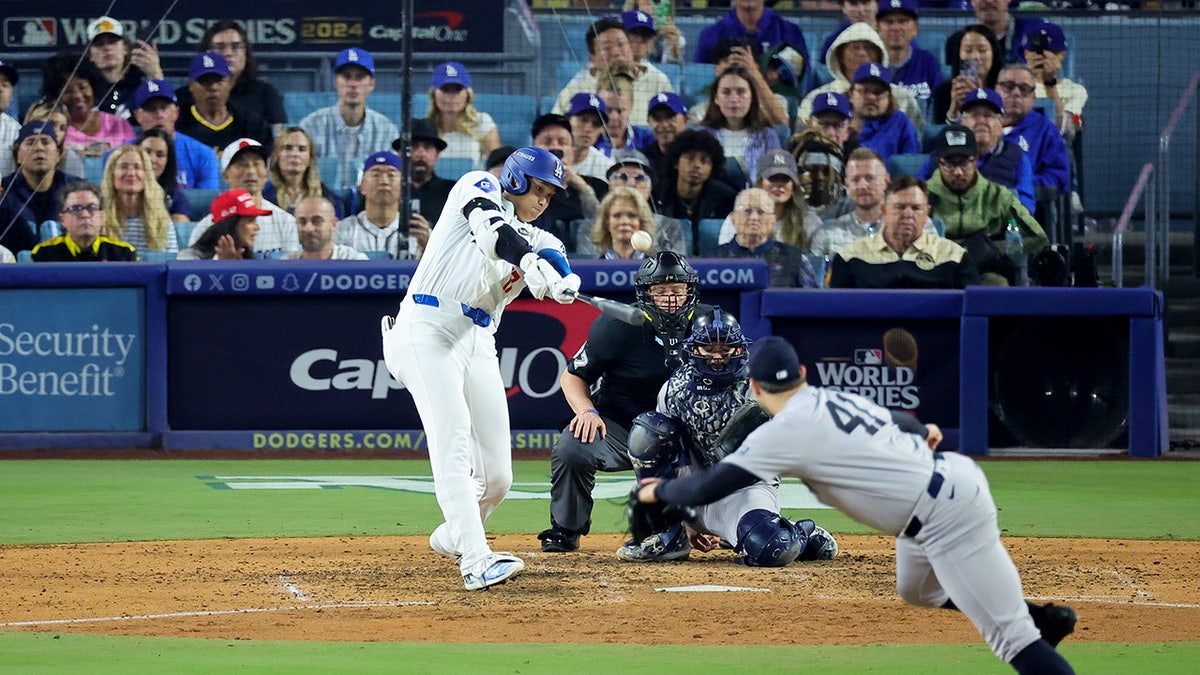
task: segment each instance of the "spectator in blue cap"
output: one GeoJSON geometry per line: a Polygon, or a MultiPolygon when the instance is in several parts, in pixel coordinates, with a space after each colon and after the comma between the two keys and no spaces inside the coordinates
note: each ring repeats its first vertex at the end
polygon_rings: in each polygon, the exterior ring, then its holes
{"type": "Polygon", "coordinates": [[[1059,117],[1056,123],[1066,137],[1078,129],[1083,108],[1088,98],[1088,92],[1082,85],[1060,75],[1067,52],[1067,41],[1062,28],[1056,24],[1042,20],[1030,26],[1020,41],[1024,61],[1035,75],[1035,98],[1048,98],[1054,101],[1059,117]]]}
{"type": "Polygon", "coordinates": [[[38,243],[37,228],[44,221],[57,219],[58,211],[55,202],[59,191],[68,183],[80,179],[64,173],[56,168],[60,155],[54,124],[48,121],[34,121],[23,126],[11,148],[13,157],[19,169],[0,180],[0,244],[14,252],[31,249],[38,243]]]}
{"type": "Polygon", "coordinates": [[[821,94],[813,99],[812,112],[804,126],[819,132],[836,142],[842,148],[843,156],[847,156],[853,148],[859,147],[858,132],[851,124],[853,116],[852,107],[849,97],[844,94],[830,91],[821,94]]]}
{"type": "Polygon", "coordinates": [[[196,55],[190,63],[188,89],[195,103],[186,109],[175,128],[210,147],[219,155],[230,143],[242,138],[253,138],[269,151],[273,144],[273,135],[270,125],[262,116],[252,111],[243,110],[230,103],[231,81],[229,64],[222,55],[213,50],[196,55]]]}
{"type": "Polygon", "coordinates": [[[917,45],[915,39],[918,33],[918,16],[916,0],[879,0],[876,21],[877,30],[887,50],[892,83],[900,86],[909,91],[918,102],[928,110],[934,89],[942,82],[943,77],[937,57],[917,45]]]}
{"type": "Polygon", "coordinates": [[[608,167],[612,165],[612,159],[594,146],[604,133],[607,122],[607,107],[603,100],[595,93],[580,93],[573,96],[570,100],[566,115],[570,123],[573,142],[572,155],[564,158],[564,163],[570,165],[580,176],[590,176],[604,181],[608,167]]]}
{"type": "Polygon", "coordinates": [[[430,100],[427,116],[436,126],[438,136],[447,144],[441,156],[453,158],[466,158],[472,160],[475,169],[483,168],[483,159],[502,144],[497,125],[491,115],[476,108],[471,76],[463,64],[456,62],[447,62],[437,65],[432,76],[432,87],[429,93],[430,100]]]}
{"type": "Polygon", "coordinates": [[[674,92],[660,92],[653,97],[649,103],[647,115],[650,127],[656,142],[642,146],[641,151],[647,158],[653,168],[653,176],[656,183],[667,178],[670,169],[665,160],[668,147],[678,134],[685,130],[688,124],[687,107],[682,97],[674,92]]]}
{"type": "MultiPolygon", "coordinates": [[[[213,51],[222,55],[228,63],[231,83],[230,101],[236,109],[244,113],[254,113],[264,118],[271,126],[274,133],[278,134],[288,120],[281,95],[272,84],[257,78],[258,66],[253,47],[245,28],[237,20],[223,19],[211,24],[202,36],[198,48],[199,52],[213,51]]],[[[188,92],[180,91],[180,106],[186,110],[191,101],[184,97],[188,92]]]]}
{"type": "Polygon", "coordinates": [[[921,152],[921,144],[914,125],[903,112],[899,111],[890,86],[890,76],[886,67],[878,63],[867,63],[859,67],[854,75],[850,96],[855,116],[851,124],[858,127],[860,144],[877,152],[886,161],[897,154],[921,152]]]}
{"type": "MultiPolygon", "coordinates": [[[[1026,154],[1018,145],[1004,139],[1002,121],[1004,106],[1002,98],[996,91],[986,88],[978,88],[967,95],[962,106],[963,113],[959,123],[973,131],[976,140],[979,173],[988,180],[1013,190],[1022,204],[1032,213],[1036,210],[1032,167],[1026,154]]],[[[918,174],[923,179],[928,180],[933,174],[933,161],[928,159],[918,174]]]]}
{"type": "Polygon", "coordinates": [[[652,2],[637,2],[638,7],[621,13],[621,19],[629,35],[629,39],[635,62],[648,65],[652,62],[675,63],[680,62],[681,52],[686,42],[681,32],[669,17],[661,26],[656,27],[653,13],[652,2]]]}
{"type": "Polygon", "coordinates": [[[174,87],[166,80],[150,79],[141,83],[134,95],[134,118],[144,131],[156,129],[166,132],[173,142],[176,166],[175,176],[170,177],[180,188],[218,189],[219,175],[217,158],[212,149],[194,138],[176,130],[180,112],[174,87]]]}
{"type": "Polygon", "coordinates": [[[399,203],[401,191],[402,171],[401,159],[393,151],[372,153],[363,163],[360,191],[364,199],[364,210],[338,222],[334,235],[334,243],[350,247],[364,253],[372,251],[384,251],[392,259],[417,259],[423,251],[429,232],[427,228],[423,234],[423,240],[418,239],[415,232],[412,237],[407,223],[401,225],[399,203]]]}
{"type": "Polygon", "coordinates": [[[315,156],[335,159],[336,172],[322,177],[333,188],[349,188],[354,186],[357,176],[357,168],[369,154],[387,149],[399,133],[397,127],[383,114],[368,107],[367,100],[376,87],[374,58],[369,51],[353,47],[342,51],[336,56],[334,67],[334,86],[338,96],[337,104],[313,111],[301,121],[300,126],[312,137],[315,156]]]}
{"type": "Polygon", "coordinates": [[[698,38],[694,61],[698,63],[714,63],[713,51],[718,41],[724,38],[740,38],[759,45],[764,51],[780,45],[790,46],[802,59],[793,70],[797,78],[801,78],[807,66],[802,57],[809,53],[800,27],[793,22],[786,20],[770,8],[766,8],[764,0],[741,0],[714,24],[703,29],[698,38]]]}

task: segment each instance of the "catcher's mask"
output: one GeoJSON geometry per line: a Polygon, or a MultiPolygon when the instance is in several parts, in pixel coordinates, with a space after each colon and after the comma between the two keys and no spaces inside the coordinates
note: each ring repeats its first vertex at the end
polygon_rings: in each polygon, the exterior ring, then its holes
{"type": "Polygon", "coordinates": [[[660,251],[644,260],[635,277],[636,298],[651,327],[662,341],[669,353],[673,353],[686,336],[695,312],[697,301],[698,274],[685,258],[671,251],[660,251]],[[664,309],[656,302],[652,290],[655,285],[681,282],[687,286],[684,298],[677,298],[672,310],[664,309]]]}
{"type": "Polygon", "coordinates": [[[749,342],[744,336],[737,320],[733,315],[716,306],[710,312],[698,314],[692,323],[691,334],[685,344],[692,364],[700,376],[718,388],[727,387],[745,376],[748,359],[747,346],[749,342]]]}

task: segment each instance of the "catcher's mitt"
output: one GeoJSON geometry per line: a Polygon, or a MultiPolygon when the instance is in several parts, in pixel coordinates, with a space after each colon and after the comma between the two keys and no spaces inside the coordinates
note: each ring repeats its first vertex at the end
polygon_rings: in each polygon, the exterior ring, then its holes
{"type": "Polygon", "coordinates": [[[750,401],[736,411],[722,431],[713,452],[718,458],[722,458],[736,451],[748,435],[760,426],[770,420],[771,416],[756,402],[750,401]]]}
{"type": "Polygon", "coordinates": [[[627,500],[625,514],[629,524],[629,531],[634,541],[640,542],[651,535],[665,531],[674,525],[683,521],[693,520],[698,516],[694,507],[660,503],[644,503],[639,501],[638,492],[642,486],[639,484],[633,488],[627,500]]]}

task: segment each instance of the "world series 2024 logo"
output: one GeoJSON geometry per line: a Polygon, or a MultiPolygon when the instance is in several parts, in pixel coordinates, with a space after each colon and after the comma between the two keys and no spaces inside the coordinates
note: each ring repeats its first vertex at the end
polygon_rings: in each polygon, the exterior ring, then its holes
{"type": "Polygon", "coordinates": [[[892,328],[882,334],[880,347],[854,348],[851,357],[836,356],[824,357],[815,363],[818,381],[813,383],[832,389],[862,395],[889,409],[914,410],[920,406],[920,387],[914,384],[919,354],[917,341],[910,332],[902,328],[892,328]]]}

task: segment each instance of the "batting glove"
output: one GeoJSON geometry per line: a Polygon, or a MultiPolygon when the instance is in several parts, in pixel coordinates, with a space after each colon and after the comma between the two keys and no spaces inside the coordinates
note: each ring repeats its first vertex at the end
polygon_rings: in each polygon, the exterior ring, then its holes
{"type": "Polygon", "coordinates": [[[535,298],[541,300],[551,291],[554,283],[560,282],[564,279],[547,260],[538,257],[536,253],[531,252],[522,257],[520,266],[526,285],[535,298]]]}
{"type": "Polygon", "coordinates": [[[550,291],[550,296],[556,301],[561,304],[571,304],[576,298],[576,294],[580,287],[581,279],[577,274],[572,273],[551,284],[550,291]]]}

